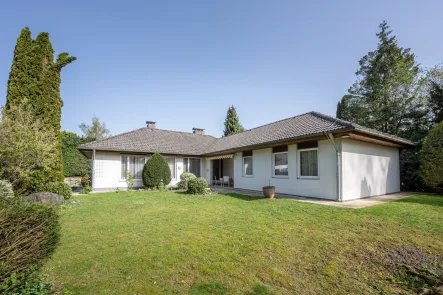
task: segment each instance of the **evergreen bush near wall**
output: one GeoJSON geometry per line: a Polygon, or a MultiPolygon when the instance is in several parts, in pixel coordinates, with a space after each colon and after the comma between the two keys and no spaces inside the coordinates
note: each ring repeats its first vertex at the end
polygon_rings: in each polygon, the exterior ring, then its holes
{"type": "Polygon", "coordinates": [[[425,140],[422,148],[420,152],[420,159],[421,165],[420,170],[420,174],[427,185],[433,188],[441,191],[443,188],[443,122],[437,125],[434,129],[432,129],[428,136],[425,140]]]}
{"type": "Polygon", "coordinates": [[[63,168],[63,172],[65,177],[83,176],[90,173],[92,165],[91,160],[85,157],[77,148],[80,145],[86,143],[90,141],[81,137],[74,133],[70,132],[62,131],[61,134],[62,146],[63,168]]]}
{"type": "Polygon", "coordinates": [[[168,185],[171,181],[171,172],[167,160],[162,156],[158,153],[154,153],[148,160],[144,166],[143,171],[143,183],[145,187],[152,188],[157,188],[162,180],[164,185],[168,185]]]}

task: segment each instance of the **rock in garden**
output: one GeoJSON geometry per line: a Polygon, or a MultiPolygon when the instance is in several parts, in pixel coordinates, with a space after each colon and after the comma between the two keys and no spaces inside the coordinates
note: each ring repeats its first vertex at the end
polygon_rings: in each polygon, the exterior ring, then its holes
{"type": "Polygon", "coordinates": [[[64,200],[64,197],[61,195],[49,192],[40,192],[36,193],[33,193],[23,198],[28,201],[33,202],[40,203],[44,204],[57,205],[61,204],[64,200]]]}

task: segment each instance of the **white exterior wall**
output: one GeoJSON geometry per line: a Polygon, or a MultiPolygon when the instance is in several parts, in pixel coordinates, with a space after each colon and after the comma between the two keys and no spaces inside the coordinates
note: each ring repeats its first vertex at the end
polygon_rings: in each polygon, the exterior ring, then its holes
{"type": "Polygon", "coordinates": [[[242,153],[236,153],[234,159],[234,187],[243,189],[256,190],[261,191],[262,187],[270,184],[275,186],[277,193],[289,194],[335,200],[337,199],[337,190],[336,186],[337,180],[336,151],[332,144],[327,140],[318,141],[318,159],[319,179],[304,179],[298,177],[299,168],[298,165],[297,144],[288,146],[288,178],[274,178],[272,171],[272,148],[267,148],[253,151],[253,176],[243,176],[242,153]]]}
{"type": "Polygon", "coordinates": [[[399,153],[399,149],[363,142],[347,139],[342,139],[342,196],[344,201],[349,200],[398,192],[400,191],[399,153]]]}
{"type": "MultiPolygon", "coordinates": [[[[117,188],[122,189],[128,188],[127,187],[125,180],[121,178],[121,153],[115,152],[96,151],[95,168],[95,172],[93,184],[93,189],[112,190],[117,188]]],[[[183,157],[176,156],[176,178],[171,180],[170,186],[175,186],[180,181],[180,177],[184,170],[183,167],[183,157]]],[[[202,177],[206,177],[206,166],[205,159],[201,159],[201,169],[202,177]]],[[[141,179],[134,179],[134,188],[143,187],[143,183],[141,179]]],[[[146,162],[149,157],[149,155],[145,155],[146,162]]]]}

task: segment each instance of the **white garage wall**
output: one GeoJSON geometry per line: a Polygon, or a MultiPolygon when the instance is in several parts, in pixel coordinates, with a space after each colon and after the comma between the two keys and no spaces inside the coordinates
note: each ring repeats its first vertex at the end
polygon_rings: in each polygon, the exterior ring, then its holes
{"type": "Polygon", "coordinates": [[[348,139],[342,140],[342,191],[343,201],[391,193],[400,192],[399,154],[399,149],[395,148],[382,146],[348,139]]]}
{"type": "Polygon", "coordinates": [[[261,149],[253,151],[253,177],[243,176],[242,169],[242,153],[236,153],[234,160],[234,184],[235,188],[254,190],[262,191],[262,187],[270,184],[276,186],[276,193],[290,194],[294,195],[336,200],[337,199],[336,186],[336,151],[332,144],[327,140],[318,141],[318,153],[319,179],[306,179],[298,178],[298,170],[297,145],[288,145],[288,164],[289,178],[272,178],[272,148],[261,149]]]}
{"type": "MultiPolygon", "coordinates": [[[[93,189],[102,190],[126,189],[127,187],[125,180],[121,178],[121,153],[115,152],[96,151],[95,171],[93,189]]],[[[183,157],[176,156],[176,179],[171,180],[170,186],[175,186],[180,180],[180,176],[183,172],[183,157]]],[[[143,187],[143,183],[141,179],[134,179],[134,187],[143,187]]],[[[205,170],[205,164],[203,158],[201,161],[201,171],[204,178],[205,170]]],[[[146,154],[145,158],[147,162],[148,156],[146,154]]]]}

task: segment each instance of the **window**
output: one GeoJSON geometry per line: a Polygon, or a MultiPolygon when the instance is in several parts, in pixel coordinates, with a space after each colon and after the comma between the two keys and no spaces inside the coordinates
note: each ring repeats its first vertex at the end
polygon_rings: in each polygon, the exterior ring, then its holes
{"type": "Polygon", "coordinates": [[[176,161],[175,157],[165,157],[165,158],[168,162],[169,167],[171,172],[171,179],[176,179],[176,161]]]}
{"type": "Polygon", "coordinates": [[[125,171],[129,171],[135,180],[136,179],[141,179],[142,177],[142,173],[145,162],[145,157],[143,156],[121,155],[121,178],[125,180],[125,171]]]}
{"type": "Polygon", "coordinates": [[[283,152],[279,153],[274,153],[273,155],[274,167],[273,176],[278,177],[287,177],[288,175],[288,153],[286,152],[283,152]]]}
{"type": "Polygon", "coordinates": [[[317,148],[312,148],[314,149],[309,149],[299,150],[299,159],[300,167],[299,174],[300,178],[318,178],[318,152],[317,148]]]}
{"type": "Polygon", "coordinates": [[[190,172],[194,174],[195,176],[199,177],[201,176],[200,171],[200,158],[184,158],[184,166],[183,170],[186,172],[190,172]]]}
{"type": "Polygon", "coordinates": [[[252,151],[244,151],[243,154],[243,176],[253,176],[253,162],[252,151]]]}

